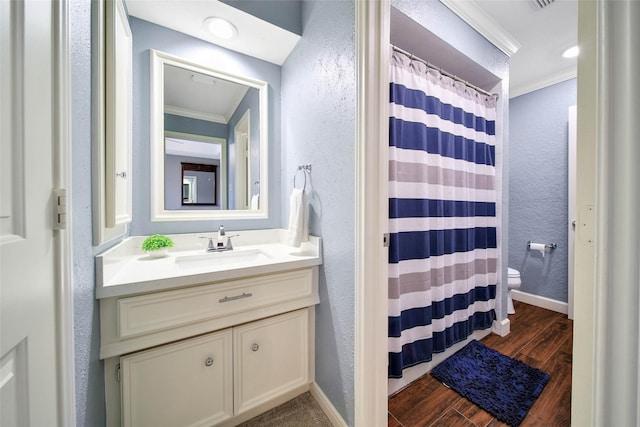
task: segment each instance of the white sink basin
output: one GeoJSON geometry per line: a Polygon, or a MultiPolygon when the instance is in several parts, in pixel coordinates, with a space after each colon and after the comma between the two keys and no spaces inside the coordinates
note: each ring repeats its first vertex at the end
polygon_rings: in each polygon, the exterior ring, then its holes
{"type": "Polygon", "coordinates": [[[251,249],[249,250],[235,250],[223,252],[212,252],[181,256],[176,256],[175,261],[176,265],[181,268],[186,269],[209,267],[213,267],[248,264],[254,264],[268,261],[272,257],[258,249],[251,249]]]}

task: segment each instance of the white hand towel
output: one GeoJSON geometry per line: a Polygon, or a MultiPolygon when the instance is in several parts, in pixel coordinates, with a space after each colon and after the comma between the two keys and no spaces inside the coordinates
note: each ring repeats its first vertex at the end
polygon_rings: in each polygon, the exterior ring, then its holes
{"type": "Polygon", "coordinates": [[[289,221],[287,237],[287,245],[296,247],[300,246],[301,242],[308,240],[308,212],[306,194],[303,189],[294,188],[291,194],[290,201],[289,221]]]}
{"type": "Polygon", "coordinates": [[[251,199],[250,204],[250,209],[253,210],[258,210],[259,208],[259,196],[258,194],[254,194],[251,199]]]}

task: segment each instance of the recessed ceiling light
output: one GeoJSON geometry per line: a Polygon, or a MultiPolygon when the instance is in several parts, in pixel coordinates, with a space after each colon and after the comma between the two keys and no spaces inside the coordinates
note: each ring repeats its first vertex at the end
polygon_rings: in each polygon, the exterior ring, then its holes
{"type": "Polygon", "coordinates": [[[579,54],[579,47],[577,46],[573,46],[573,47],[566,49],[562,54],[563,57],[566,58],[574,58],[578,56],[579,54]]]}
{"type": "Polygon", "coordinates": [[[217,17],[209,17],[205,19],[204,24],[211,33],[213,35],[218,38],[225,39],[232,39],[238,35],[238,31],[236,27],[230,22],[225,19],[217,17]]]}

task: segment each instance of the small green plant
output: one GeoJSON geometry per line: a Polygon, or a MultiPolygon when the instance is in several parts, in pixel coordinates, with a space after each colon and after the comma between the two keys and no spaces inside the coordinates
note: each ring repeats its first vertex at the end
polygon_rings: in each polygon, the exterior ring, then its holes
{"type": "Polygon", "coordinates": [[[143,242],[142,246],[142,250],[146,252],[159,250],[165,248],[170,248],[174,246],[173,240],[167,236],[158,234],[156,234],[149,237],[143,242]]]}

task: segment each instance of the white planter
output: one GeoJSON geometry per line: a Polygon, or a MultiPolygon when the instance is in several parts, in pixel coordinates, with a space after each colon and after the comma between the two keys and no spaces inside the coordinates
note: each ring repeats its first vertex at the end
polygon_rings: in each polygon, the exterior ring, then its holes
{"type": "Polygon", "coordinates": [[[162,258],[168,256],[168,248],[162,248],[160,249],[146,252],[148,257],[151,258],[162,258]]]}

